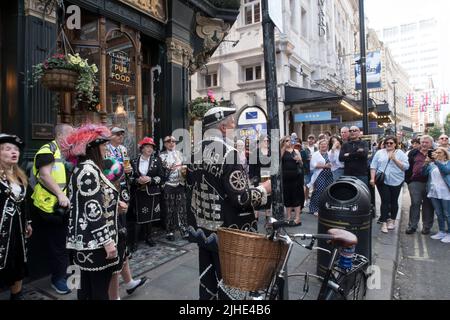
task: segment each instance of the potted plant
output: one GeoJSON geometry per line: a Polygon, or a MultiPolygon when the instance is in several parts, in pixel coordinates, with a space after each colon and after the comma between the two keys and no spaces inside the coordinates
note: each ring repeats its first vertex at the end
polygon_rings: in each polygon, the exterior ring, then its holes
{"type": "Polygon", "coordinates": [[[76,97],[79,102],[83,101],[92,104],[96,103],[98,100],[94,92],[97,82],[96,74],[99,70],[95,64],[89,64],[87,59],[82,59],[78,53],[65,55],[57,53],[48,58],[43,62],[33,66],[33,79],[34,83],[41,81],[41,85],[52,91],[76,92],[76,97]]]}
{"type": "Polygon", "coordinates": [[[218,104],[213,95],[213,92],[209,89],[206,97],[198,97],[190,102],[189,107],[189,116],[192,124],[195,120],[202,120],[204,115],[209,109],[213,107],[218,106],[218,104]]]}

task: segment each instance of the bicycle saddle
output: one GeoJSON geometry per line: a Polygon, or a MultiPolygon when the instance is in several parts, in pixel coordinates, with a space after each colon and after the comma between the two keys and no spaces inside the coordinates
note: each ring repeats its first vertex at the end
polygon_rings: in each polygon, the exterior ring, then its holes
{"type": "Polygon", "coordinates": [[[328,232],[332,237],[331,242],[341,247],[350,247],[357,244],[358,240],[356,236],[352,233],[348,231],[341,229],[337,229],[333,228],[335,229],[329,229],[328,232]]]}

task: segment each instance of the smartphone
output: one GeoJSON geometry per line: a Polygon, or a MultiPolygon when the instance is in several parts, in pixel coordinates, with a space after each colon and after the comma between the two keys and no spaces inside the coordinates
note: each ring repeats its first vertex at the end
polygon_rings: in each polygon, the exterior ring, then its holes
{"type": "Polygon", "coordinates": [[[435,150],[434,149],[430,149],[429,151],[428,149],[428,157],[431,159],[433,159],[433,155],[432,155],[435,150]]]}

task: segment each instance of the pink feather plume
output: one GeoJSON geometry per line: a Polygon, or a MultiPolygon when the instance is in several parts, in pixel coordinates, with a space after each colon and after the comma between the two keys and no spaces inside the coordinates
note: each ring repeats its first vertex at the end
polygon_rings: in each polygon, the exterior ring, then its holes
{"type": "Polygon", "coordinates": [[[63,140],[59,141],[60,146],[63,154],[66,159],[72,159],[86,154],[86,148],[89,143],[94,141],[100,138],[109,138],[111,134],[110,130],[104,126],[92,124],[86,124],[75,130],[63,140]]]}

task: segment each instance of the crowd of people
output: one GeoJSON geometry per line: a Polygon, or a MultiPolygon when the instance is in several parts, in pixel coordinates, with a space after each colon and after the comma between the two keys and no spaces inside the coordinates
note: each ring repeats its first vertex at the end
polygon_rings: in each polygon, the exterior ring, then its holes
{"type": "MultiPolygon", "coordinates": [[[[163,138],[164,150],[159,151],[152,137],[145,137],[138,143],[139,155],[131,160],[123,143],[125,129],[90,124],[75,128],[65,124],[57,125],[55,140],[42,146],[34,157],[32,172],[29,176],[18,166],[23,143],[16,135],[0,134],[0,204],[3,208],[0,226],[0,286],[10,287],[11,299],[22,299],[22,281],[27,274],[27,242],[32,241],[33,223],[31,218],[40,220],[41,233],[46,237],[43,250],[48,250],[52,286],[58,294],[69,294],[67,267],[75,263],[82,271],[78,300],[119,300],[119,274],[123,278],[127,293],[131,294],[146,282],[147,278],[133,279],[128,262],[142,240],[150,247],[157,245],[152,227],[156,221],[165,230],[167,241],[175,241],[175,233],[199,245],[199,299],[226,299],[228,288],[222,284],[216,231],[220,227],[232,227],[248,231],[257,231],[257,220],[261,215],[267,219],[271,214],[271,180],[273,140],[263,134],[249,151],[244,141],[227,139],[227,131],[235,129],[234,108],[214,107],[204,115],[203,130],[209,132],[195,149],[190,162],[176,147],[177,140],[172,136],[163,138]]],[[[380,195],[380,231],[384,234],[396,228],[399,195],[406,181],[411,201],[407,235],[417,231],[422,211],[422,234],[429,235],[436,215],[440,231],[430,237],[450,244],[450,148],[447,134],[435,141],[428,134],[414,139],[407,151],[395,136],[385,136],[373,146],[363,139],[359,127],[342,127],[337,135],[326,131],[317,138],[310,133],[304,143],[293,133],[280,139],[280,156],[285,223],[289,226],[300,226],[302,211],[318,217],[321,196],[325,189],[343,175],[356,177],[370,188],[376,188],[380,195]]]]}
{"type": "Polygon", "coordinates": [[[178,230],[183,238],[188,238],[187,225],[185,179],[186,168],[181,153],[175,150],[176,140],[171,135],[164,139],[165,151],[156,153],[156,145],[151,137],[145,137],[138,143],[140,154],[134,159],[130,159],[126,148],[123,144],[125,130],[117,127],[110,129],[104,126],[89,124],[76,129],[64,123],[55,127],[55,140],[42,146],[35,155],[32,171],[28,176],[18,165],[23,143],[19,136],[0,134],[0,202],[3,207],[0,229],[0,287],[10,287],[12,300],[23,299],[21,287],[22,280],[27,276],[27,242],[32,240],[32,219],[39,219],[39,231],[45,238],[40,250],[48,252],[51,287],[59,294],[63,295],[71,292],[67,284],[68,266],[74,264],[81,268],[80,288],[77,292],[79,300],[119,300],[119,274],[123,278],[126,291],[129,295],[146,283],[147,278],[133,279],[128,262],[141,238],[150,246],[157,245],[152,238],[152,223],[158,222],[165,228],[167,241],[175,241],[174,232],[178,230]]]}

